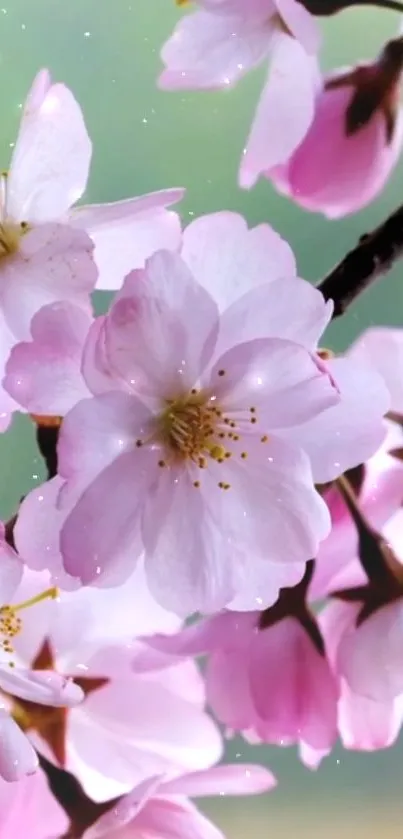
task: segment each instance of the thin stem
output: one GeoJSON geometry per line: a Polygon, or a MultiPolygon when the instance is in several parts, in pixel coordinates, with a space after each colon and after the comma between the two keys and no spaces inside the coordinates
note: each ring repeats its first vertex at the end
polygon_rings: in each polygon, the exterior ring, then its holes
{"type": "Polygon", "coordinates": [[[342,315],[359,294],[372,284],[376,280],[391,269],[397,260],[403,257],[403,204],[382,224],[372,232],[361,237],[356,247],[319,283],[318,288],[327,300],[332,299],[334,303],[333,319],[342,315]]]}
{"type": "Polygon", "coordinates": [[[402,567],[394,555],[390,547],[381,534],[372,527],[361,510],[358,500],[350,483],[344,475],[337,479],[336,484],[356,527],[359,540],[359,560],[370,582],[379,585],[395,588],[396,582],[401,576],[402,567]]]}

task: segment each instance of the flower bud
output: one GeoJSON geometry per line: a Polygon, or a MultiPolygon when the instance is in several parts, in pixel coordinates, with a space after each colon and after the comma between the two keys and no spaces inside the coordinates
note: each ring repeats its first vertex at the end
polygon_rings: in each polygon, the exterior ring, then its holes
{"type": "Polygon", "coordinates": [[[323,81],[316,98],[315,114],[308,132],[287,163],[266,173],[279,190],[289,195],[299,204],[309,210],[321,212],[330,218],[337,218],[356,211],[367,204],[381,191],[398,159],[403,139],[403,113],[399,103],[400,85],[403,67],[403,38],[397,38],[387,44],[375,62],[336,72],[323,81]]]}

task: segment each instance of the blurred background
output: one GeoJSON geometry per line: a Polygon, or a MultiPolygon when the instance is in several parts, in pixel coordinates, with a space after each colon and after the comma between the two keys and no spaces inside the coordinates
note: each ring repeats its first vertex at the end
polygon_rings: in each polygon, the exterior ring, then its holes
{"type": "MultiPolygon", "coordinates": [[[[188,193],[180,208],[185,224],[197,215],[221,209],[240,211],[251,225],[268,221],[291,243],[297,257],[300,275],[316,282],[352,247],[361,234],[375,226],[403,200],[403,162],[379,199],[363,212],[337,222],[329,222],[319,216],[303,212],[276,193],[266,181],[250,192],[241,192],[236,185],[237,168],[264,75],[264,67],[247,77],[234,90],[217,93],[170,93],[157,91],[156,80],[160,67],[159,50],[180,15],[173,0],[2,0],[0,11],[0,169],[7,168],[25,96],[37,69],[47,65],[55,79],[70,85],[82,106],[94,145],[93,165],[86,201],[111,201],[166,187],[185,186],[188,193]]],[[[227,755],[234,761],[257,760],[268,764],[279,778],[279,789],[263,797],[237,800],[223,799],[205,803],[206,810],[213,815],[229,839],[270,836],[333,839],[341,833],[345,839],[371,839],[378,836],[399,839],[403,836],[403,769],[402,746],[372,755],[335,751],[315,774],[301,768],[294,750],[248,747],[237,741],[230,744],[227,755]]],[[[328,68],[374,57],[400,23],[397,14],[366,8],[347,11],[324,24],[323,67],[328,68]]],[[[27,420],[17,420],[10,433],[0,439],[0,513],[3,518],[12,514],[22,493],[43,478],[42,464],[37,456],[32,428],[27,420]]],[[[326,345],[343,350],[360,330],[370,324],[403,324],[403,263],[379,285],[367,292],[347,316],[330,328],[326,345]]]]}

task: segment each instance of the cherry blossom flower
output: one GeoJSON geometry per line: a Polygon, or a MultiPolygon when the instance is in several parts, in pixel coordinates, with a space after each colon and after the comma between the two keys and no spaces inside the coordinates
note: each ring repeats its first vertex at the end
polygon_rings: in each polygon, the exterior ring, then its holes
{"type": "MultiPolygon", "coordinates": [[[[266,173],[278,188],[306,209],[321,212],[330,218],[337,218],[356,211],[374,199],[384,186],[398,160],[403,142],[403,111],[398,101],[400,80],[403,64],[403,38],[386,45],[377,63],[338,71],[324,79],[316,97],[315,116],[305,136],[286,162],[266,173]]],[[[294,108],[289,100],[288,105],[291,115],[294,108]]]]}
{"type": "Polygon", "coordinates": [[[2,605],[0,612],[0,690],[0,777],[8,781],[14,781],[36,770],[38,763],[37,756],[28,740],[7,710],[7,697],[14,694],[20,701],[32,702],[43,709],[44,713],[54,713],[54,709],[73,706],[82,700],[83,694],[79,686],[49,669],[38,667],[36,672],[25,667],[16,667],[12,654],[14,649],[13,645],[21,630],[30,606],[35,607],[49,592],[39,593],[32,601],[24,599],[16,605],[9,604],[18,589],[23,573],[23,566],[18,556],[6,543],[4,526],[0,525],[0,538],[1,571],[0,580],[0,598],[2,605]],[[53,706],[53,708],[45,711],[45,706],[53,706]]]}
{"type": "Polygon", "coordinates": [[[384,732],[386,743],[396,735],[396,722],[400,726],[401,704],[394,701],[403,697],[402,619],[403,615],[403,571],[402,516],[401,501],[379,531],[368,521],[356,495],[343,478],[340,488],[357,530],[355,551],[346,563],[344,569],[328,585],[333,587],[334,596],[342,602],[329,607],[329,617],[324,617],[327,636],[331,637],[333,670],[348,690],[346,702],[349,713],[355,713],[355,703],[368,700],[386,705],[386,714],[384,732]]]}
{"type": "Polygon", "coordinates": [[[179,244],[180,226],[177,214],[167,211],[166,207],[182,199],[183,189],[165,190],[147,195],[109,204],[83,206],[70,209],[84,193],[88,178],[92,148],[80,107],[70,90],[64,84],[52,83],[48,70],[41,70],[35,78],[25,104],[19,133],[12,157],[9,174],[3,183],[2,219],[6,245],[9,239],[14,247],[25,230],[56,222],[63,223],[88,232],[95,244],[95,258],[99,272],[98,288],[119,288],[124,276],[130,269],[141,266],[149,255],[159,248],[174,248],[179,244]]]}
{"type": "MultiPolygon", "coordinates": [[[[59,473],[66,480],[61,505],[77,501],[61,530],[61,548],[67,572],[87,583],[94,582],[126,553],[130,554],[129,571],[142,542],[146,552],[146,567],[152,589],[163,604],[184,614],[198,609],[214,609],[232,600],[249,570],[251,554],[261,563],[271,543],[273,561],[302,562],[313,554],[328,525],[325,506],[313,487],[307,455],[281,436],[281,428],[315,415],[338,400],[337,390],[317,358],[300,345],[281,338],[261,338],[234,345],[218,358],[214,353],[219,322],[215,301],[196,283],[179,257],[162,251],[149,259],[146,270],[130,274],[97,336],[93,367],[95,385],[105,349],[114,389],[79,403],[64,419],[59,444],[59,473]],[[119,495],[111,507],[109,495],[111,484],[119,495]]],[[[91,366],[86,367],[87,383],[91,385],[91,366]]]]}
{"type": "Polygon", "coordinates": [[[260,765],[220,765],[201,772],[196,772],[181,776],[173,780],[167,780],[163,775],[147,779],[144,783],[138,786],[85,832],[83,839],[125,839],[139,835],[151,835],[157,839],[188,839],[189,835],[196,839],[223,839],[222,833],[188,800],[188,796],[193,797],[219,795],[247,795],[265,792],[275,787],[275,779],[269,771],[260,765]]]}
{"type": "Polygon", "coordinates": [[[305,605],[305,596],[313,568],[308,568],[303,580],[296,587],[282,589],[278,600],[274,606],[262,612],[223,612],[192,625],[169,637],[156,635],[148,640],[150,649],[138,652],[134,665],[147,671],[148,667],[163,666],[164,660],[149,653],[153,649],[166,656],[166,664],[171,663],[175,656],[208,655],[205,672],[207,700],[218,719],[232,732],[240,732],[251,743],[269,743],[281,745],[299,744],[302,759],[308,766],[316,767],[324,755],[330,752],[337,735],[337,682],[330,669],[322,637],[313,616],[305,605]]]}
{"type": "MultiPolygon", "coordinates": [[[[343,675],[339,673],[338,730],[344,748],[362,751],[373,751],[389,747],[395,743],[403,722],[403,695],[379,701],[355,692],[349,685],[343,675]]],[[[345,631],[353,626],[358,616],[359,608],[356,604],[350,604],[333,601],[322,612],[319,618],[321,630],[326,640],[329,657],[336,676],[338,675],[337,658],[338,647],[345,631]]]]}
{"type": "Polygon", "coordinates": [[[160,86],[166,89],[214,89],[232,86],[243,76],[257,65],[270,58],[269,75],[259,102],[240,170],[240,181],[242,186],[250,187],[255,183],[260,173],[277,164],[285,162],[305,135],[313,118],[317,71],[315,56],[319,43],[319,31],[315,20],[299,1],[291,0],[253,0],[246,3],[239,0],[199,0],[194,13],[183,17],[162,49],[161,56],[165,66],[159,80],[160,86]],[[290,119],[290,105],[292,101],[293,107],[290,119]]]}
{"type": "MultiPolygon", "coordinates": [[[[83,692],[84,700],[79,707],[62,713],[13,697],[14,716],[27,733],[36,749],[50,761],[74,774],[90,797],[97,801],[103,801],[128,792],[137,784],[154,774],[165,773],[172,777],[185,770],[191,771],[208,767],[220,757],[222,747],[219,732],[204,710],[204,685],[196,667],[191,661],[148,674],[136,673],[132,663],[139,643],[132,639],[147,627],[150,634],[157,630],[171,631],[179,627],[178,619],[162,610],[151,598],[139,568],[125,586],[105,592],[90,588],[60,595],[57,602],[49,600],[37,604],[35,615],[27,614],[22,630],[14,640],[14,660],[29,666],[34,673],[39,668],[53,668],[56,672],[74,679],[75,688],[83,692]]],[[[26,571],[16,597],[34,594],[48,581],[48,575],[26,571]]]]}
{"type": "Polygon", "coordinates": [[[10,785],[0,780],[0,839],[24,839],[28,836],[32,839],[48,839],[66,834],[68,827],[68,820],[63,810],[51,794],[44,774],[39,770],[35,775],[21,779],[17,784],[10,785]]]}
{"type": "MultiPolygon", "coordinates": [[[[54,485],[30,495],[23,503],[16,529],[16,541],[30,566],[43,569],[44,556],[53,574],[52,556],[60,572],[60,554],[50,520],[61,530],[61,552],[67,573],[85,583],[119,584],[144,549],[151,588],[164,605],[183,614],[232,604],[236,609],[262,608],[274,602],[280,587],[300,580],[305,560],[314,555],[327,527],[325,508],[312,486],[311,462],[314,480],[329,480],[375,449],[384,432],[381,419],[387,407],[385,388],[375,374],[343,358],[325,365],[314,352],[331,312],[319,292],[295,276],[295,261],[288,246],[266,224],[249,231],[241,217],[225,213],[199,219],[184,232],[182,258],[162,251],[150,259],[145,270],[131,273],[107,316],[97,319],[90,331],[81,367],[87,388],[96,396],[80,402],[64,420],[59,443],[59,473],[66,483],[55,497],[54,485]],[[273,570],[273,564],[286,559],[290,574],[273,570]],[[110,505],[110,482],[120,494],[116,504],[110,505]]],[[[30,382],[29,365],[15,364],[14,377],[28,393],[37,392],[46,408],[45,379],[58,373],[40,352],[34,341],[32,359],[40,358],[39,379],[30,382]]],[[[60,338],[48,330],[57,357],[60,338]]],[[[12,375],[16,352],[8,367],[8,382],[12,375]]],[[[48,395],[54,397],[55,379],[48,395]]]]}

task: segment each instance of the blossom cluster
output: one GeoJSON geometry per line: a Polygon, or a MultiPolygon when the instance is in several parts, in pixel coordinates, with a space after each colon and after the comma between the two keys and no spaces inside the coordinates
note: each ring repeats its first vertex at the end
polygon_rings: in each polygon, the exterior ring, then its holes
{"type": "MultiPolygon", "coordinates": [[[[48,479],[25,494],[11,520],[0,525],[0,837],[111,839],[148,836],[158,839],[220,839],[221,834],[189,799],[214,794],[245,795],[272,790],[277,780],[263,765],[222,763],[224,737],[241,736],[249,744],[297,745],[302,763],[315,769],[340,740],[346,749],[372,751],[394,744],[403,722],[403,329],[370,328],[340,357],[323,347],[323,335],[334,313],[333,300],[299,276],[292,247],[267,222],[251,228],[241,215],[223,210],[183,223],[175,207],[185,190],[174,188],[109,204],[76,206],[87,186],[92,148],[81,108],[70,90],[41,69],[28,94],[9,169],[0,176],[0,432],[7,433],[15,413],[25,413],[34,426],[48,479]],[[111,292],[106,312],[95,315],[94,294],[98,288],[111,292]]],[[[402,138],[397,92],[403,63],[402,37],[388,43],[377,62],[320,79],[317,61],[320,28],[308,4],[292,0],[201,0],[184,15],[162,51],[164,88],[213,88],[229,85],[270,54],[271,69],[241,165],[240,184],[249,188],[261,173],[305,207],[336,218],[370,201],[388,178],[399,152],[402,138]]]]}

